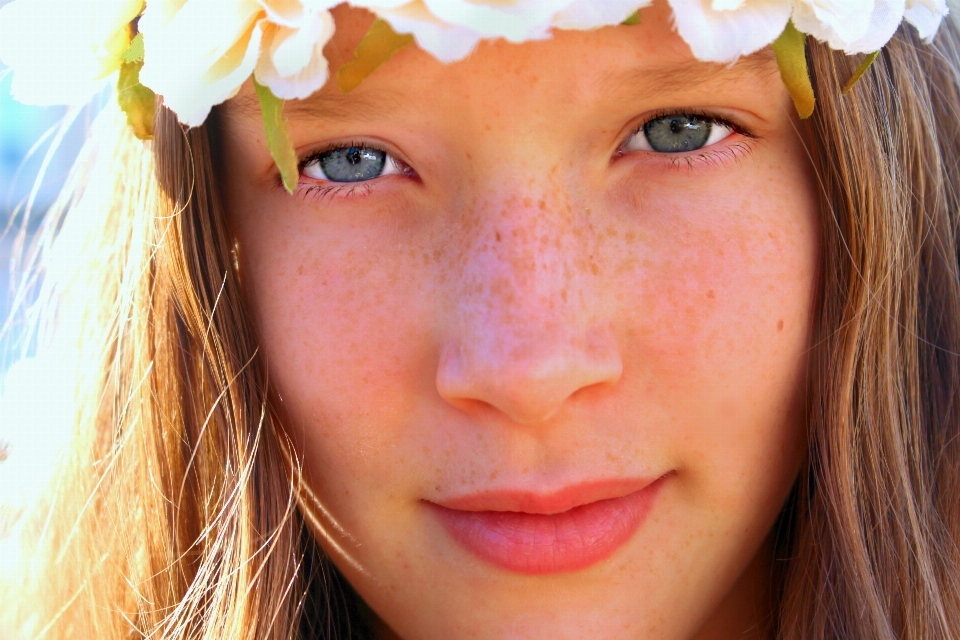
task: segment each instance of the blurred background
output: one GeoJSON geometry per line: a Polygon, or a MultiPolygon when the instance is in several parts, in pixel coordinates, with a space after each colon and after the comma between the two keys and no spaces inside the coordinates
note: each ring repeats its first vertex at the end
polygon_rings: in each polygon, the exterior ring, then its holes
{"type": "MultiPolygon", "coordinates": [[[[11,262],[15,243],[21,234],[25,234],[24,241],[29,243],[43,218],[45,212],[59,192],[82,143],[84,124],[78,121],[52,155],[41,183],[37,184],[37,177],[50,150],[55,131],[63,120],[66,110],[61,107],[37,107],[22,105],[10,97],[10,75],[0,62],[0,318],[6,323],[10,313],[13,293],[16,283],[11,278],[11,262]],[[36,190],[29,220],[25,222],[24,214],[34,188],[36,190]]],[[[16,357],[10,353],[0,353],[0,377],[16,357]]],[[[0,0],[1,6],[10,0],[0,0]]]]}
{"type": "MultiPolygon", "coordinates": [[[[11,262],[17,241],[31,242],[47,210],[59,192],[82,144],[88,118],[80,116],[50,158],[43,181],[37,184],[37,176],[51,148],[52,133],[64,119],[67,109],[59,107],[40,108],[19,104],[10,97],[11,76],[0,62],[0,327],[7,327],[0,339],[0,578],[12,574],[20,559],[16,530],[19,515],[35,498],[36,493],[53,471],[58,442],[64,441],[69,430],[69,402],[59,399],[67,397],[56,359],[43,364],[30,360],[21,360],[21,350],[8,348],[16,342],[24,327],[21,319],[10,316],[13,293],[17,284],[11,277],[11,262]],[[35,190],[30,220],[25,223],[24,210],[35,190]]],[[[12,0],[0,0],[1,7],[12,0]]]]}

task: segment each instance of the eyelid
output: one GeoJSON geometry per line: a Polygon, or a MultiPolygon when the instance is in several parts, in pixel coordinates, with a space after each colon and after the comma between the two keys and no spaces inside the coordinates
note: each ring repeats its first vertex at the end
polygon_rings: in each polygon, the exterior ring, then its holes
{"type": "MultiPolygon", "coordinates": [[[[379,176],[405,174],[416,175],[409,163],[404,160],[399,153],[391,149],[389,145],[373,140],[357,138],[337,141],[327,144],[305,154],[298,162],[298,176],[303,177],[304,168],[324,155],[334,151],[346,149],[353,147],[360,147],[370,149],[384,153],[387,157],[387,163],[385,167],[385,173],[379,176]],[[386,167],[396,169],[387,174],[386,167]]],[[[328,181],[330,185],[349,184],[332,181],[328,181]]],[[[316,178],[309,178],[313,180],[319,180],[316,178]]]]}
{"type": "MultiPolygon", "coordinates": [[[[639,151],[644,151],[658,155],[668,155],[651,149],[638,149],[626,150],[628,143],[637,136],[644,133],[644,128],[650,123],[663,118],[680,115],[697,116],[728,129],[749,139],[756,139],[756,135],[735,120],[731,118],[708,109],[698,108],[682,108],[662,109],[654,112],[644,117],[624,139],[619,148],[617,155],[622,155],[639,151]]],[[[701,148],[693,153],[699,152],[723,140],[719,140],[701,148]]]]}

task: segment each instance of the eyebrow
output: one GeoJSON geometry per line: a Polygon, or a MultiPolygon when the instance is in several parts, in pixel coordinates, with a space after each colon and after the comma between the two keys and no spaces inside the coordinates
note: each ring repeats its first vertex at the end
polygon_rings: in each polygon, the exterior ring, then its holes
{"type": "Polygon", "coordinates": [[[632,68],[625,72],[619,71],[608,73],[599,83],[605,93],[621,91],[626,87],[640,87],[646,90],[654,90],[658,93],[679,93],[706,84],[714,84],[719,80],[725,82],[735,82],[745,80],[754,80],[768,76],[777,76],[779,73],[774,53],[768,48],[749,56],[742,57],[734,64],[707,63],[691,59],[666,67],[642,68],[632,68]]]}
{"type": "MultiPolygon", "coordinates": [[[[779,75],[773,51],[768,48],[741,58],[733,65],[706,63],[691,59],[667,67],[631,68],[626,71],[611,71],[598,82],[605,95],[636,87],[646,91],[669,94],[683,92],[704,84],[714,84],[719,80],[731,82],[779,75]]],[[[344,94],[336,90],[330,93],[318,92],[303,100],[288,100],[284,108],[284,114],[291,119],[312,119],[372,121],[387,113],[394,113],[403,106],[402,96],[394,91],[380,91],[375,95],[359,93],[344,94]]],[[[229,114],[243,118],[259,118],[261,113],[258,97],[249,94],[234,98],[228,103],[229,114]]]]}
{"type": "MultiPolygon", "coordinates": [[[[381,91],[375,96],[360,94],[327,93],[318,92],[303,100],[287,100],[284,107],[284,115],[294,119],[328,119],[373,120],[388,112],[398,109],[400,104],[398,97],[391,91],[381,91]]],[[[229,110],[234,115],[247,118],[260,117],[260,107],[258,98],[254,95],[237,96],[229,102],[229,110]]]]}

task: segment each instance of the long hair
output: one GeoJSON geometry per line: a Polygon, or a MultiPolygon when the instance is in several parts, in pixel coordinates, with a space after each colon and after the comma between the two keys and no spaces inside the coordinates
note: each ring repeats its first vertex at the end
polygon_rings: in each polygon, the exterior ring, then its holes
{"type": "MultiPolygon", "coordinates": [[[[21,522],[27,561],[6,627],[25,637],[276,638],[363,636],[362,607],[316,548],[295,508],[298,473],[284,462],[281,422],[271,407],[268,379],[240,290],[218,187],[218,135],[216,115],[203,127],[185,131],[165,109],[158,109],[154,142],[136,141],[118,113],[107,113],[57,211],[47,226],[51,267],[40,304],[67,331],[80,375],[74,434],[44,500],[21,522]]],[[[960,404],[960,244],[960,31],[948,20],[933,46],[920,42],[910,27],[902,29],[850,94],[838,93],[859,62],[811,41],[809,56],[819,104],[806,132],[821,195],[822,279],[809,399],[809,460],[777,525],[776,574],[771,581],[775,635],[785,640],[842,638],[945,639],[960,635],[960,404]]]]}
{"type": "Polygon", "coordinates": [[[960,404],[960,270],[958,266],[960,219],[960,38],[954,22],[946,20],[934,47],[923,44],[912,29],[904,29],[883,51],[870,72],[844,97],[837,90],[854,74],[853,61],[814,45],[811,57],[819,103],[812,122],[812,157],[821,185],[823,279],[809,408],[810,463],[802,474],[790,504],[781,556],[785,569],[780,616],[782,638],[861,638],[892,639],[951,638],[960,635],[960,404]]]}

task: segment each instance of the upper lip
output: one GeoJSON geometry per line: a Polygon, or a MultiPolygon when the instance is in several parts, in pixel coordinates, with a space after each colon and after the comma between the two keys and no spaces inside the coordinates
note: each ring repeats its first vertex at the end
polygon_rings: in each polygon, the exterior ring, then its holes
{"type": "Polygon", "coordinates": [[[577,507],[596,502],[623,497],[645,489],[664,476],[650,478],[608,479],[587,481],[544,492],[522,489],[499,489],[452,496],[430,502],[448,509],[471,512],[493,511],[551,515],[565,512],[577,507]]]}

